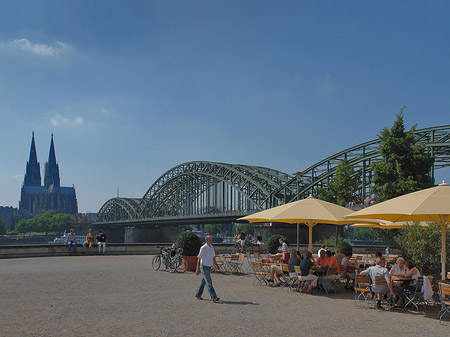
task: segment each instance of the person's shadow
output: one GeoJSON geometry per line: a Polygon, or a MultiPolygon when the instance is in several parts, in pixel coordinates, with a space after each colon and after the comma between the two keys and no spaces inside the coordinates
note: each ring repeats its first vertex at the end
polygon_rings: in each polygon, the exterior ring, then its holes
{"type": "Polygon", "coordinates": [[[240,305],[259,305],[259,303],[255,303],[246,301],[224,301],[220,300],[217,304],[223,304],[240,305]]]}

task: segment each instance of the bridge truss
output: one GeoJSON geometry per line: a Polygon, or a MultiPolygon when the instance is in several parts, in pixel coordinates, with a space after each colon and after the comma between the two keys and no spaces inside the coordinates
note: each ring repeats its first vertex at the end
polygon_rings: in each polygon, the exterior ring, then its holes
{"type": "MultiPolygon", "coordinates": [[[[147,191],[142,199],[124,198],[114,198],[107,201],[98,212],[98,222],[106,221],[133,220],[169,216],[181,216],[236,212],[254,212],[304,198],[310,195],[316,195],[317,188],[322,187],[326,188],[335,175],[338,164],[346,158],[353,167],[353,174],[358,182],[358,199],[362,201],[372,197],[372,185],[373,174],[370,164],[380,159],[380,140],[376,139],[342,151],[319,162],[302,171],[292,175],[268,168],[253,166],[200,161],[180,164],[164,173],[147,191]]],[[[436,158],[433,171],[450,165],[450,125],[417,130],[414,132],[416,143],[424,145],[427,151],[436,158]]]]}

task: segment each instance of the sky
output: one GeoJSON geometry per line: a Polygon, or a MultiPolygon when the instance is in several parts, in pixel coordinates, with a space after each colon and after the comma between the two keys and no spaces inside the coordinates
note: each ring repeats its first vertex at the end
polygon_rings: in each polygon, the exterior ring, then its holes
{"type": "MultiPolygon", "coordinates": [[[[1,0],[0,5],[0,205],[18,207],[33,130],[42,177],[53,133],[62,186],[75,186],[80,212],[97,212],[107,200],[116,196],[140,198],[160,176],[178,164],[191,161],[210,161],[268,167],[292,174],[342,150],[376,138],[384,127],[391,127],[402,106],[406,106],[404,121],[406,130],[417,124],[418,129],[450,124],[450,42],[449,1],[292,0],[280,1],[258,0],[156,0],[76,0],[1,0]]],[[[437,170],[436,181],[450,180],[450,169],[437,170]]]]}

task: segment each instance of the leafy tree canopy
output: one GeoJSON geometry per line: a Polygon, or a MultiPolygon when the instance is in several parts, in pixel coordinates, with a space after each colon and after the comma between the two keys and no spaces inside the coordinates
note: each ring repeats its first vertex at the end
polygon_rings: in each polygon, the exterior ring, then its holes
{"type": "Polygon", "coordinates": [[[241,232],[243,232],[247,235],[252,234],[252,235],[254,234],[254,230],[255,224],[249,223],[242,223],[238,224],[235,224],[233,227],[233,233],[235,232],[236,228],[239,228],[241,232]]]}
{"type": "Polygon", "coordinates": [[[72,226],[72,218],[69,214],[57,213],[53,211],[47,211],[33,218],[25,220],[26,219],[21,219],[15,226],[15,230],[20,233],[35,232],[55,233],[64,231],[68,231],[72,226]]]}
{"type": "Polygon", "coordinates": [[[434,182],[431,173],[434,158],[426,151],[424,146],[415,144],[414,133],[416,126],[413,126],[409,131],[405,131],[404,124],[404,116],[403,112],[405,108],[403,106],[393,126],[390,130],[385,127],[379,136],[381,141],[380,150],[382,159],[374,163],[372,167],[374,174],[374,188],[375,200],[379,202],[412,192],[433,186],[434,182]]]}
{"type": "Polygon", "coordinates": [[[405,259],[414,261],[417,268],[425,275],[434,274],[439,274],[441,270],[441,250],[440,237],[441,239],[440,226],[437,224],[433,224],[429,227],[424,229],[424,228],[415,223],[401,229],[395,239],[402,250],[402,254],[405,259]]]}
{"type": "Polygon", "coordinates": [[[341,206],[345,206],[349,202],[354,200],[357,192],[358,184],[356,178],[352,176],[353,172],[353,168],[348,161],[345,159],[340,162],[336,168],[336,173],[334,177],[328,184],[327,189],[323,188],[319,189],[318,194],[319,199],[334,203],[341,206]]]}
{"type": "Polygon", "coordinates": [[[204,228],[206,232],[211,233],[209,234],[215,235],[221,232],[222,230],[222,225],[220,224],[205,224],[204,228]]]}

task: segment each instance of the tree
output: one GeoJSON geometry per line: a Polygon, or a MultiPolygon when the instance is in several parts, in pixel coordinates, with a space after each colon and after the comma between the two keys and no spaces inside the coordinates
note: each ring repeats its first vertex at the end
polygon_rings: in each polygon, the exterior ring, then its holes
{"type": "MultiPolygon", "coordinates": [[[[345,206],[349,202],[355,199],[358,187],[358,183],[355,177],[352,177],[353,172],[353,168],[350,164],[347,159],[343,159],[336,167],[336,173],[332,180],[328,184],[326,189],[322,188],[318,190],[318,198],[322,200],[334,203],[341,206],[345,206]]],[[[343,230],[342,226],[336,226],[334,245],[336,246],[338,242],[339,236],[343,237],[343,230]]]]}
{"type": "Polygon", "coordinates": [[[6,234],[7,230],[6,225],[3,219],[1,217],[0,220],[0,235],[6,234]]]}
{"type": "Polygon", "coordinates": [[[59,232],[66,231],[70,229],[72,225],[72,217],[68,214],[58,213],[58,214],[53,211],[48,211],[41,214],[36,217],[26,220],[22,219],[16,224],[15,229],[16,231],[21,233],[34,232],[46,232],[44,233],[55,232],[53,233],[59,232]]]}
{"type": "Polygon", "coordinates": [[[441,269],[441,253],[440,236],[441,238],[440,227],[438,224],[432,224],[429,228],[424,228],[415,223],[414,224],[406,226],[400,230],[398,235],[394,238],[402,250],[402,255],[407,259],[414,261],[417,268],[422,271],[423,274],[439,274],[441,269]]]}
{"type": "Polygon", "coordinates": [[[221,232],[222,230],[222,225],[220,224],[205,224],[204,228],[206,232],[211,233],[209,234],[215,235],[221,232]]]}
{"type": "Polygon", "coordinates": [[[352,177],[353,172],[353,168],[348,161],[345,159],[340,162],[336,168],[336,173],[332,180],[328,184],[326,189],[323,188],[318,191],[318,197],[319,199],[334,203],[341,206],[345,206],[349,202],[355,199],[358,187],[358,183],[355,177],[352,177]]]}
{"type": "Polygon", "coordinates": [[[243,231],[246,235],[253,234],[254,234],[254,230],[255,224],[251,223],[242,223],[240,224],[235,224],[233,227],[233,233],[235,232],[236,228],[239,228],[242,233],[243,231]]]}
{"type": "MultiPolygon", "coordinates": [[[[382,159],[372,164],[372,168],[374,175],[373,181],[374,185],[373,191],[377,202],[383,201],[412,192],[434,186],[434,181],[431,174],[432,167],[434,163],[434,157],[427,153],[423,145],[415,144],[414,133],[416,125],[406,132],[404,126],[404,112],[405,107],[403,106],[394,123],[390,131],[385,127],[379,136],[381,141],[380,150],[382,159]]],[[[394,237],[398,234],[398,230],[372,229],[373,234],[379,239],[395,244],[394,237]]]]}
{"type": "Polygon", "coordinates": [[[375,200],[378,202],[383,201],[412,192],[433,186],[434,182],[431,173],[432,167],[434,163],[434,158],[425,149],[424,145],[415,144],[414,132],[416,124],[406,133],[403,122],[404,116],[403,112],[406,107],[402,107],[392,128],[389,130],[385,127],[379,136],[381,141],[380,150],[382,159],[372,164],[375,200]]]}

